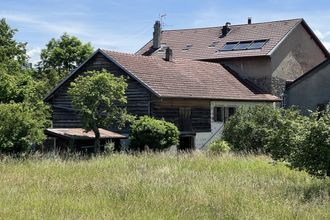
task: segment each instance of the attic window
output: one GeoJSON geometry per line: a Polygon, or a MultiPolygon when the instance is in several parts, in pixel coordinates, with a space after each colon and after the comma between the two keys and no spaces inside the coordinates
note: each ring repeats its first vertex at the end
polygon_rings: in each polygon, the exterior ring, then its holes
{"type": "Polygon", "coordinates": [[[187,44],[182,50],[186,51],[193,47],[193,44],[187,44]]]}
{"type": "Polygon", "coordinates": [[[249,50],[260,49],[266,44],[268,40],[256,40],[252,41],[247,41],[233,42],[229,42],[225,44],[223,48],[218,51],[224,51],[241,50],[249,50]]]}

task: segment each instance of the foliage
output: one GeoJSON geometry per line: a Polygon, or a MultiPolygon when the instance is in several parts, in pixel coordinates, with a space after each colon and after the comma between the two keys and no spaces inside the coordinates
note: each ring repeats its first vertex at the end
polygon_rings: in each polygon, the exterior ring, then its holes
{"type": "Polygon", "coordinates": [[[273,159],[280,160],[285,160],[290,161],[297,151],[297,149],[301,146],[307,135],[309,131],[310,125],[310,120],[308,117],[301,115],[299,111],[293,108],[289,109],[277,109],[273,110],[280,113],[274,121],[276,122],[273,125],[273,130],[269,135],[266,147],[268,152],[270,153],[273,159]]]}
{"type": "Polygon", "coordinates": [[[84,62],[92,53],[93,49],[90,43],[85,44],[80,41],[77,37],[68,35],[69,34],[65,33],[57,40],[53,38],[50,40],[46,46],[46,48],[41,51],[41,61],[40,66],[44,69],[54,69],[58,71],[62,76],[75,68],[80,64],[84,62]]]}
{"type": "Polygon", "coordinates": [[[97,152],[100,148],[99,143],[99,138],[100,136],[98,128],[104,128],[106,129],[113,125],[116,125],[120,127],[124,126],[126,121],[130,120],[130,117],[123,106],[128,103],[125,94],[127,86],[126,81],[123,76],[117,77],[103,69],[102,71],[91,71],[87,72],[83,75],[77,77],[70,85],[68,92],[72,99],[73,107],[81,114],[83,127],[87,131],[93,131],[95,134],[95,144],[97,152]]]}
{"type": "Polygon", "coordinates": [[[33,144],[41,144],[45,140],[44,129],[50,126],[49,116],[50,116],[48,107],[41,102],[32,105],[24,103],[18,103],[0,104],[0,144],[0,151],[7,153],[17,153],[26,151],[30,150],[33,144]]]}
{"type": "Polygon", "coordinates": [[[216,140],[210,143],[208,147],[208,151],[213,154],[219,154],[228,153],[230,150],[231,149],[229,143],[226,142],[226,141],[219,139],[220,140],[216,140]]]}
{"type": "Polygon", "coordinates": [[[330,176],[330,112],[326,112],[319,120],[315,117],[311,123],[310,130],[302,144],[298,148],[294,156],[291,160],[292,165],[301,169],[305,169],[309,172],[316,175],[323,175],[330,176]]]}
{"type": "Polygon", "coordinates": [[[258,105],[254,106],[243,106],[239,108],[235,114],[229,120],[224,127],[223,135],[223,139],[228,142],[232,145],[232,149],[237,151],[258,152],[267,152],[267,145],[270,137],[274,130],[274,126],[276,122],[280,116],[280,112],[271,105],[258,105]]]}
{"type": "Polygon", "coordinates": [[[11,28],[7,23],[5,19],[4,18],[0,20],[0,63],[6,65],[10,63],[12,64],[12,61],[15,60],[17,61],[19,65],[26,65],[28,56],[27,57],[26,50],[26,44],[28,43],[21,43],[17,42],[14,40],[14,36],[17,31],[16,29],[11,29],[11,28]]]}
{"type": "Polygon", "coordinates": [[[173,123],[167,122],[164,120],[159,120],[146,116],[144,116],[133,122],[131,126],[130,135],[130,148],[134,150],[143,150],[147,147],[153,150],[162,150],[170,147],[179,143],[179,132],[177,127],[173,123]]]}
{"type": "Polygon", "coordinates": [[[189,154],[164,153],[158,154],[141,154],[137,155],[117,154],[106,156],[94,157],[87,160],[52,158],[41,159],[40,156],[22,160],[17,160],[6,158],[0,160],[0,195],[1,218],[6,219],[165,219],[330,219],[330,199],[329,195],[330,187],[330,179],[317,179],[304,172],[292,170],[281,163],[272,164],[270,158],[263,156],[243,156],[225,155],[220,159],[216,157],[210,157],[205,154],[193,152],[189,154]]]}

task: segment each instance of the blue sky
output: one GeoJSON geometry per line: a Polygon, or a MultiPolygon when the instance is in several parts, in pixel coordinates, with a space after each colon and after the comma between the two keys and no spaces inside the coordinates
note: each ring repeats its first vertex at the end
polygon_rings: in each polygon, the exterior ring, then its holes
{"type": "Polygon", "coordinates": [[[154,21],[162,14],[166,13],[164,29],[172,29],[213,26],[219,26],[228,21],[234,24],[247,23],[247,17],[252,17],[254,22],[258,22],[296,18],[304,18],[311,27],[320,38],[328,49],[330,49],[330,0],[324,0],[236,0],[142,0],[138,1],[118,0],[24,0],[0,0],[0,18],[5,17],[10,25],[19,30],[16,36],[16,40],[28,42],[28,53],[31,57],[31,62],[35,63],[39,59],[40,51],[51,38],[57,38],[65,32],[78,37],[84,42],[91,42],[94,49],[101,48],[126,52],[134,52],[151,39],[154,21]]]}

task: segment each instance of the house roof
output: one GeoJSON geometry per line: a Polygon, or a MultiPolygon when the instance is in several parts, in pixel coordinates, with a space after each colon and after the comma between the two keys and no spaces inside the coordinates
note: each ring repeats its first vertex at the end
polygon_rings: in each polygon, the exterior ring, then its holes
{"type": "Polygon", "coordinates": [[[220,64],[189,60],[185,59],[177,59],[170,62],[158,57],[150,57],[116,52],[101,50],[111,61],[116,63],[127,72],[154,93],[156,96],[164,98],[190,98],[211,99],[232,100],[279,101],[278,97],[268,94],[262,94],[244,84],[220,64]]]}
{"type": "Polygon", "coordinates": [[[57,90],[71,78],[91,59],[98,53],[102,53],[105,57],[125,71],[128,75],[139,82],[152,93],[157,97],[164,98],[197,98],[204,99],[227,100],[256,101],[280,101],[279,98],[270,94],[265,94],[250,86],[241,79],[237,78],[237,74],[231,74],[234,72],[219,64],[199,61],[195,61],[184,59],[177,59],[172,62],[170,62],[158,57],[150,57],[138,55],[109,51],[98,49],[90,58],[73,71],[52,90],[43,100],[47,101],[55,94],[57,90]]]}
{"type": "MultiPolygon", "coordinates": [[[[87,132],[83,129],[81,128],[48,128],[50,129],[46,129],[46,133],[56,136],[57,136],[69,139],[80,139],[78,140],[87,139],[93,139],[95,138],[95,134],[91,131],[87,132]]],[[[100,135],[100,139],[123,139],[128,138],[124,136],[114,132],[100,128],[99,129],[100,135]]]]}
{"type": "MultiPolygon", "coordinates": [[[[171,48],[176,58],[183,58],[199,60],[221,59],[230,58],[264,56],[270,56],[273,51],[276,47],[297,25],[302,24],[315,40],[317,43],[327,56],[329,56],[329,52],[327,50],[311,30],[303,19],[291,19],[293,20],[288,20],[249,24],[235,25],[230,26],[230,32],[224,37],[220,37],[221,35],[222,26],[218,27],[199,28],[176,30],[162,30],[161,43],[171,48]],[[255,40],[267,40],[266,44],[261,49],[229,51],[219,51],[227,42],[253,41],[255,40]]],[[[164,54],[152,48],[152,40],[135,53],[141,55],[149,55],[164,56],[164,54]]]]}
{"type": "Polygon", "coordinates": [[[329,58],[327,59],[304,74],[302,75],[298,78],[288,84],[287,89],[289,89],[293,87],[309,77],[316,73],[320,70],[330,65],[330,60],[329,58]]]}

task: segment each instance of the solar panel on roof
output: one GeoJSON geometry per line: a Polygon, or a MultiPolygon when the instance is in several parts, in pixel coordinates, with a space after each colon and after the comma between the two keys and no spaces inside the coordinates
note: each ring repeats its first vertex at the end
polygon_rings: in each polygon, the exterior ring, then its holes
{"type": "Polygon", "coordinates": [[[228,51],[233,50],[238,43],[239,42],[229,42],[231,43],[226,43],[222,49],[220,50],[224,51],[228,51]]]}
{"type": "Polygon", "coordinates": [[[224,51],[241,50],[249,50],[260,49],[266,44],[267,40],[255,40],[253,41],[249,41],[231,42],[227,42],[222,49],[218,50],[220,51],[224,51]]]}
{"type": "Polygon", "coordinates": [[[250,45],[249,49],[261,49],[267,41],[268,40],[260,40],[252,42],[251,47],[250,45]]]}
{"type": "Polygon", "coordinates": [[[239,42],[239,44],[233,49],[236,50],[243,50],[248,49],[252,42],[253,41],[247,41],[245,42],[239,42]]]}

